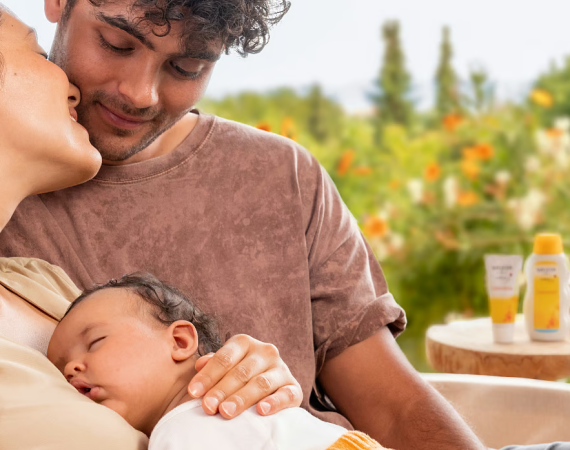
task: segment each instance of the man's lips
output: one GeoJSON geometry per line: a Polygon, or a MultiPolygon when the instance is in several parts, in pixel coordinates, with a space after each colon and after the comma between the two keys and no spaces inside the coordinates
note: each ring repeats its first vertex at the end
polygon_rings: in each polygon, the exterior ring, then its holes
{"type": "Polygon", "coordinates": [[[129,130],[134,130],[145,124],[149,122],[148,120],[142,120],[128,117],[122,114],[113,111],[108,108],[102,104],[98,103],[99,110],[104,120],[111,124],[113,126],[117,128],[129,130]]]}

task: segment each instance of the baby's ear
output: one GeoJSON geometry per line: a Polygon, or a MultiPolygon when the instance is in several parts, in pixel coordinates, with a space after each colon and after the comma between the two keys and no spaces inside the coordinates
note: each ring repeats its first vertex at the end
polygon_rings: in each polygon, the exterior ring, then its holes
{"type": "Polygon", "coordinates": [[[168,330],[170,334],[172,342],[172,348],[171,352],[173,360],[177,362],[182,362],[195,355],[198,348],[198,338],[196,330],[192,323],[187,321],[179,320],[170,325],[168,330]]]}

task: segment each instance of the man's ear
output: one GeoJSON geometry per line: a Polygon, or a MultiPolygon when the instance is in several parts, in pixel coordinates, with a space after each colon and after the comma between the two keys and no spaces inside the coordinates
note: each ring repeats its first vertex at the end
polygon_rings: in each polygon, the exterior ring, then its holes
{"type": "Polygon", "coordinates": [[[44,0],[44,8],[46,17],[50,22],[54,23],[58,23],[60,20],[63,12],[67,3],[67,0],[44,0]]]}
{"type": "Polygon", "coordinates": [[[188,321],[179,320],[170,325],[168,329],[171,340],[171,351],[172,359],[177,362],[181,362],[190,358],[197,353],[198,345],[198,336],[195,327],[188,321]]]}

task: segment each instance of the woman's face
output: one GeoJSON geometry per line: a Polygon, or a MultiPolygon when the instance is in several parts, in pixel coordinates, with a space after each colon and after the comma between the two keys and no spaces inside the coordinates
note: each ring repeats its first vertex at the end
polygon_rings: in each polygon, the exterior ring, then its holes
{"type": "Polygon", "coordinates": [[[0,25],[0,54],[3,60],[3,70],[0,76],[0,163],[4,152],[5,161],[18,175],[18,182],[22,182],[28,194],[57,190],[87,181],[97,173],[101,164],[100,154],[90,143],[87,131],[75,121],[76,115],[75,109],[81,97],[77,88],[69,83],[67,76],[59,67],[48,61],[44,51],[38,45],[35,32],[6,11],[3,10],[0,25]]]}

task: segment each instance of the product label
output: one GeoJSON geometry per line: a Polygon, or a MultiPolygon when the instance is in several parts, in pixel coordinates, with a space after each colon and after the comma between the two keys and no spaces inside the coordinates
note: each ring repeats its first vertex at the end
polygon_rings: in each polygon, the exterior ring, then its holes
{"type": "Polygon", "coordinates": [[[516,314],[518,307],[518,303],[519,299],[518,294],[510,298],[490,298],[490,310],[492,321],[492,323],[499,324],[514,323],[516,314]]]}
{"type": "Polygon", "coordinates": [[[518,307],[519,293],[518,277],[522,267],[522,257],[519,255],[486,255],[485,260],[487,288],[492,323],[497,324],[514,323],[518,307]]]}
{"type": "Polygon", "coordinates": [[[534,330],[542,332],[556,332],[559,328],[559,315],[560,293],[559,271],[557,263],[549,261],[544,261],[535,263],[534,272],[534,330]]]}

